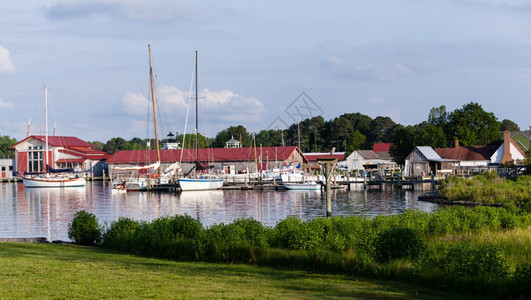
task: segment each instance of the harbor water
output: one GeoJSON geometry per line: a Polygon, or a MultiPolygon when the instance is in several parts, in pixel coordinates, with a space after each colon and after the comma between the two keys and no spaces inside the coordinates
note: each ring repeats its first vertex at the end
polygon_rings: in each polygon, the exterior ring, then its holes
{"type": "MultiPolygon", "coordinates": [[[[113,221],[121,217],[126,217],[141,221],[149,221],[159,217],[187,214],[198,220],[205,226],[221,223],[230,223],[239,218],[253,218],[268,226],[274,226],[279,221],[289,216],[295,216],[304,221],[318,217],[326,217],[326,198],[321,191],[257,190],[235,190],[168,193],[132,192],[122,194],[112,193],[110,183],[106,182],[89,182],[85,187],[73,188],[27,188],[21,183],[0,183],[0,238],[14,238],[45,237],[48,241],[59,240],[68,241],[68,228],[77,210],[84,210],[95,214],[100,224],[107,226],[113,221]]],[[[340,189],[332,191],[332,216],[363,216],[370,217],[397,214],[409,209],[431,212],[437,209],[438,205],[417,200],[418,196],[430,189],[430,185],[416,187],[412,190],[403,190],[387,184],[382,190],[364,190],[361,185],[353,185],[351,191],[340,189]]]]}

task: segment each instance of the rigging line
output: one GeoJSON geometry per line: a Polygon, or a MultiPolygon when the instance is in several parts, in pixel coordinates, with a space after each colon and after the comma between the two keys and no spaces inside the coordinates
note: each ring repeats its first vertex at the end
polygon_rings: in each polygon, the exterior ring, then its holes
{"type": "Polygon", "coordinates": [[[193,66],[192,71],[188,96],[188,100],[186,112],[185,123],[184,131],[183,136],[183,140],[180,160],[179,161],[181,165],[182,161],[184,151],[186,136],[188,120],[189,115],[190,105],[192,97],[193,85],[194,81],[195,69],[195,61],[193,66]]]}

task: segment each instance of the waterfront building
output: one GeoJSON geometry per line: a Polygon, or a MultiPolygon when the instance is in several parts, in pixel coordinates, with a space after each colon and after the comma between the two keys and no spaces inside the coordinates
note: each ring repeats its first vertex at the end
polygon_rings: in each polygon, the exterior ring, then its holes
{"type": "MultiPolygon", "coordinates": [[[[69,136],[48,136],[48,165],[54,169],[72,169],[75,173],[79,173],[84,176],[101,177],[108,173],[106,170],[107,167],[105,161],[109,155],[102,151],[95,150],[93,145],[78,138],[69,136]]],[[[21,175],[25,173],[41,173],[46,171],[46,166],[44,166],[45,148],[45,136],[39,135],[31,135],[11,146],[15,151],[15,173],[21,175]]]]}
{"type": "MultiPolygon", "coordinates": [[[[308,161],[300,150],[295,146],[290,146],[286,147],[261,147],[257,148],[253,147],[237,148],[204,148],[198,149],[198,159],[195,158],[195,149],[176,149],[160,150],[160,161],[162,170],[175,163],[180,162],[181,171],[185,174],[196,166],[196,162],[200,162],[204,168],[214,169],[218,173],[232,172],[237,173],[255,172],[285,165],[298,164],[302,165],[308,163],[308,161]]],[[[107,160],[111,177],[114,168],[119,167],[123,168],[148,165],[157,161],[155,150],[125,150],[117,152],[107,160]]]]}

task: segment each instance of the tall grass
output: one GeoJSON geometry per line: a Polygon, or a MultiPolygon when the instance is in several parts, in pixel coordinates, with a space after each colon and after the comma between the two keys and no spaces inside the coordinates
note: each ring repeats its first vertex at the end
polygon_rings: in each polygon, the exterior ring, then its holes
{"type": "Polygon", "coordinates": [[[468,201],[480,203],[492,204],[496,203],[501,204],[513,204],[521,206],[528,206],[531,201],[531,176],[521,176],[514,180],[509,180],[499,177],[496,172],[490,171],[470,179],[461,178],[454,176],[443,182],[439,191],[439,195],[451,201],[468,201]]]}

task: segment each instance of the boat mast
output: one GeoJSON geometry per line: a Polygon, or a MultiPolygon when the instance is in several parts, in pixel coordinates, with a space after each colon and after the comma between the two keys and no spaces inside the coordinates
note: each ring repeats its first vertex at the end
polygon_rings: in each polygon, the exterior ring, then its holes
{"type": "Polygon", "coordinates": [[[197,162],[198,160],[198,52],[196,49],[195,54],[195,136],[195,158],[197,162]]]}
{"type": "MultiPolygon", "coordinates": [[[[149,59],[150,71],[151,93],[152,99],[153,112],[154,122],[155,142],[156,146],[157,162],[161,163],[160,162],[160,153],[158,135],[157,126],[156,109],[155,98],[154,83],[154,79],[152,66],[151,51],[150,44],[148,44],[149,59]]],[[[161,173],[161,167],[159,164],[158,171],[159,176],[161,173]]]]}
{"type": "Polygon", "coordinates": [[[45,100],[44,106],[45,112],[45,154],[43,159],[44,163],[44,172],[47,173],[48,157],[48,121],[47,102],[47,87],[45,84],[44,88],[45,100]]]}

